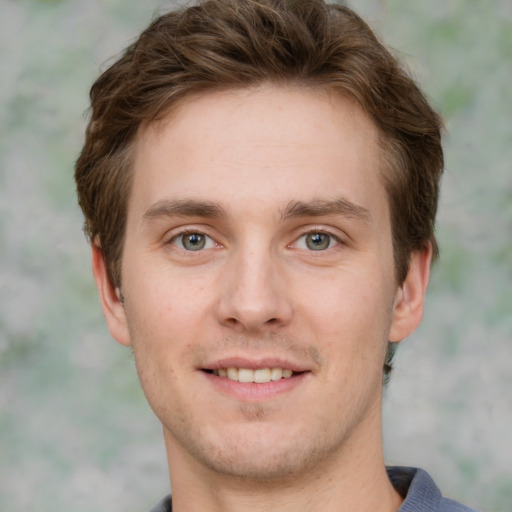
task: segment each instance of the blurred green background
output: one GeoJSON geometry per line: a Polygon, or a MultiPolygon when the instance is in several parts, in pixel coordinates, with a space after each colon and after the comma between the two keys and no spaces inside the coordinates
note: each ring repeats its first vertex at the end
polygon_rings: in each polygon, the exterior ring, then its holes
{"type": "MultiPolygon", "coordinates": [[[[73,165],[82,144],[88,88],[108,60],[120,52],[155,15],[173,4],[167,0],[0,0],[0,511],[105,512],[145,511],[168,490],[167,468],[160,429],[140,391],[131,354],[111,340],[104,325],[90,271],[89,250],[81,229],[82,218],[75,203],[73,165]]],[[[431,472],[447,495],[488,511],[509,512],[512,501],[512,2],[508,0],[354,0],[351,4],[402,57],[446,119],[446,167],[438,223],[442,259],[434,268],[424,323],[416,334],[401,345],[396,358],[396,370],[386,394],[384,407],[386,455],[389,463],[420,466],[431,472]]]]}

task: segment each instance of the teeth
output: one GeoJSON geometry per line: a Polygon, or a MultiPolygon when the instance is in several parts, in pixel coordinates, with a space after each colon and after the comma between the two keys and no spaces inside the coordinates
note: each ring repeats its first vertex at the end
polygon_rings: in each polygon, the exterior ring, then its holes
{"type": "Polygon", "coordinates": [[[239,369],[238,372],[238,381],[241,382],[247,383],[254,382],[254,371],[249,369],[239,369]]]}
{"type": "Polygon", "coordinates": [[[273,381],[277,381],[283,378],[290,378],[294,372],[290,369],[274,368],[265,368],[253,370],[251,369],[228,367],[230,368],[214,370],[214,374],[220,377],[226,377],[231,380],[246,383],[267,383],[273,381]]]}
{"type": "Polygon", "coordinates": [[[283,370],[280,368],[273,368],[271,371],[271,379],[274,381],[280,380],[283,376],[283,370]]]}
{"type": "MultiPolygon", "coordinates": [[[[271,380],[271,371],[268,367],[264,369],[260,369],[256,370],[253,372],[254,382],[259,383],[263,383],[272,381],[271,380]]],[[[240,376],[240,371],[239,374],[240,376]]]]}

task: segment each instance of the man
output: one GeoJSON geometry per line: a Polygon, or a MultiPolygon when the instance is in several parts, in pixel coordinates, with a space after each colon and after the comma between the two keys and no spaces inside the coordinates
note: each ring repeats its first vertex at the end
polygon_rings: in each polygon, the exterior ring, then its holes
{"type": "MultiPolygon", "coordinates": [[[[409,468],[387,468],[384,464],[381,433],[382,388],[395,346],[420,324],[431,261],[438,253],[433,231],[443,156],[440,141],[441,121],[412,80],[357,15],[345,7],[325,4],[320,0],[208,0],[185,10],[171,12],[157,19],[91,89],[92,112],[84,147],[75,169],[78,193],[92,247],[93,271],[110,332],[117,341],[133,348],[139,378],[149,403],[163,426],[172,486],[172,511],[298,510],[303,511],[461,511],[470,509],[444,498],[426,472],[409,468]]],[[[171,510],[170,496],[152,510],[171,510]]]]}

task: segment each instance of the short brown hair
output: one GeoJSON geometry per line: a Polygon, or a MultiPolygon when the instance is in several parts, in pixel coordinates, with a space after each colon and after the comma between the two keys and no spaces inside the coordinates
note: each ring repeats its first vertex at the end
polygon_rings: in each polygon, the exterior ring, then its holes
{"type": "Polygon", "coordinates": [[[76,165],[75,173],[79,202],[85,217],[85,231],[92,242],[102,247],[112,285],[120,285],[122,252],[131,180],[131,150],[138,130],[163,117],[176,102],[205,90],[251,87],[266,83],[289,84],[337,90],[355,99],[378,127],[383,151],[383,178],[390,205],[396,275],[399,284],[406,278],[411,252],[423,249],[430,243],[437,255],[434,227],[439,181],[443,167],[440,119],[417,86],[387,49],[380,43],[365,22],[346,6],[325,4],[323,0],[206,0],[191,7],[167,13],[155,20],[109,69],[100,76],[91,89],[91,115],[84,146],[76,165]]]}

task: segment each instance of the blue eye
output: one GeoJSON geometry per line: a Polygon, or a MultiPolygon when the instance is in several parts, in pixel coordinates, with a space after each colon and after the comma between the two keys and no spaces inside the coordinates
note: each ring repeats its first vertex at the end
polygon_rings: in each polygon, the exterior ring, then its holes
{"type": "Polygon", "coordinates": [[[327,233],[318,231],[320,232],[314,232],[308,233],[300,237],[297,242],[297,247],[302,249],[306,249],[314,251],[322,251],[333,247],[339,243],[337,239],[333,236],[327,233]]]}
{"type": "Polygon", "coordinates": [[[190,251],[198,251],[214,247],[215,245],[214,241],[208,236],[202,233],[198,232],[191,232],[187,233],[183,233],[174,237],[171,241],[174,245],[185,250],[190,251]]]}

